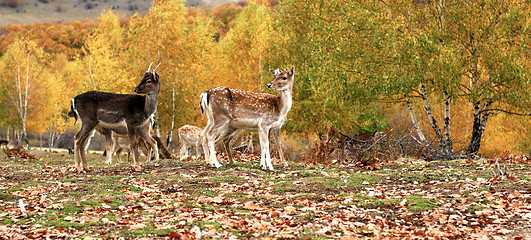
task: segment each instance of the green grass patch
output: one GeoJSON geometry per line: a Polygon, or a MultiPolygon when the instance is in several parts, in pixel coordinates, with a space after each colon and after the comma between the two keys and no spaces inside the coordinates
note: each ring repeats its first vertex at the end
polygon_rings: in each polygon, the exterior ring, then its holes
{"type": "Polygon", "coordinates": [[[197,226],[204,230],[214,229],[215,228],[217,230],[222,230],[221,224],[217,222],[207,221],[198,221],[194,222],[188,223],[188,225],[193,226],[197,226]]]}
{"type": "Polygon", "coordinates": [[[402,203],[406,198],[406,202],[403,203],[405,207],[410,210],[429,210],[439,207],[435,204],[440,201],[436,199],[425,198],[420,196],[408,196],[404,198],[386,199],[381,199],[364,195],[360,194],[354,198],[360,200],[355,205],[367,207],[374,206],[383,206],[387,205],[396,206],[402,203]]]}
{"type": "Polygon", "coordinates": [[[176,230],[172,229],[156,229],[153,224],[150,221],[149,223],[145,223],[146,227],[139,229],[132,229],[125,231],[119,232],[124,235],[121,235],[127,239],[136,238],[142,236],[167,236],[170,232],[174,232],[176,230]]]}
{"type": "Polygon", "coordinates": [[[247,192],[241,191],[235,191],[237,192],[232,192],[224,195],[224,197],[230,199],[234,199],[242,201],[249,199],[249,196],[247,192]]]}
{"type": "Polygon", "coordinates": [[[406,197],[407,200],[406,205],[408,209],[413,210],[430,210],[438,207],[438,206],[434,204],[439,202],[439,200],[435,199],[426,198],[418,196],[410,196],[406,197]]]}

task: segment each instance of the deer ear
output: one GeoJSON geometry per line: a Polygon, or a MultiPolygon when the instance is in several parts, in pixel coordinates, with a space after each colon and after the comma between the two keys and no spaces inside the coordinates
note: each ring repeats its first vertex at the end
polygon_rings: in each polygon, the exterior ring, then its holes
{"type": "Polygon", "coordinates": [[[269,69],[270,73],[274,76],[276,75],[276,70],[269,69]]]}

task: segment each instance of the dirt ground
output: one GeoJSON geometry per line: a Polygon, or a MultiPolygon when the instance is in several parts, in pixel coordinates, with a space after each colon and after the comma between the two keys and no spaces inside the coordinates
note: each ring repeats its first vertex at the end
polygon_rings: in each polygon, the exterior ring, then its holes
{"type": "Polygon", "coordinates": [[[87,154],[92,172],[77,174],[73,165],[73,156],[64,151],[44,149],[35,149],[29,152],[37,159],[18,158],[5,158],[5,154],[0,154],[0,239],[68,238],[125,239],[330,239],[428,238],[441,239],[469,238],[512,239],[531,238],[531,168],[527,160],[517,162],[484,160],[474,162],[465,160],[429,162],[415,159],[402,159],[384,164],[380,169],[370,170],[352,165],[332,165],[292,163],[288,168],[274,160],[275,172],[261,170],[259,166],[259,155],[241,155],[236,163],[214,169],[207,166],[203,159],[186,161],[162,160],[144,163],[142,171],[136,171],[125,161],[106,166],[100,153],[87,154]]]}

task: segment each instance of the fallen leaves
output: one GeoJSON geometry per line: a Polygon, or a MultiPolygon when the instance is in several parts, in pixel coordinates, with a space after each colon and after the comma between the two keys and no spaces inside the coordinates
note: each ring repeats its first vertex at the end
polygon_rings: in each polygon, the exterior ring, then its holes
{"type": "Polygon", "coordinates": [[[5,152],[7,158],[19,158],[33,160],[39,160],[36,156],[28,153],[23,145],[18,146],[13,148],[4,148],[4,152],[5,152]]]}
{"type": "MultiPolygon", "coordinates": [[[[217,169],[197,169],[197,165],[188,162],[181,167],[128,175],[121,170],[117,178],[106,178],[106,184],[122,186],[109,193],[99,193],[87,192],[87,185],[93,181],[92,175],[79,176],[69,172],[68,167],[52,167],[29,169],[34,174],[27,178],[34,183],[15,188],[16,181],[1,181],[0,187],[7,190],[1,196],[13,196],[10,200],[0,202],[3,208],[0,212],[0,239],[49,238],[114,238],[108,232],[119,232],[120,236],[136,237],[135,233],[147,238],[192,239],[218,238],[223,239],[239,238],[266,239],[300,239],[325,238],[329,239],[390,238],[451,238],[479,238],[486,234],[495,239],[524,236],[529,233],[514,231],[531,227],[531,194],[528,181],[523,177],[500,188],[508,180],[463,174],[468,170],[453,166],[439,166],[432,164],[437,169],[428,171],[426,164],[412,169],[403,167],[375,172],[350,168],[340,169],[317,165],[305,169],[289,170],[273,173],[263,172],[252,167],[236,167],[217,169]],[[171,182],[168,177],[173,175],[182,182],[171,182]],[[26,215],[19,205],[19,199],[23,202],[26,215]],[[60,222],[60,227],[46,222],[60,222]],[[237,180],[231,181],[231,176],[238,176],[237,180]],[[90,199],[90,204],[79,199],[90,199]],[[88,225],[97,227],[86,230],[88,225]],[[195,187],[194,191],[185,187],[195,187]]],[[[96,170],[92,174],[115,176],[116,172],[96,170]]]]}

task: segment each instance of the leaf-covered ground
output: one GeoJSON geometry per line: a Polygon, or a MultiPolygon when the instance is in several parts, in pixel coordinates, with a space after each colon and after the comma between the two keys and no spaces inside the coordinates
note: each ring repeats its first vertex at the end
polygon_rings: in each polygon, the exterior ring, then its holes
{"type": "Polygon", "coordinates": [[[384,165],[378,170],[368,170],[353,166],[303,165],[294,163],[288,168],[276,163],[277,172],[262,171],[259,167],[259,156],[242,156],[243,161],[217,169],[208,168],[202,161],[161,160],[144,164],[144,170],[136,173],[126,162],[107,166],[100,155],[89,154],[92,173],[77,174],[72,166],[72,154],[33,151],[39,160],[0,157],[0,239],[72,238],[127,239],[370,239],[404,238],[409,239],[453,239],[458,238],[477,239],[531,239],[531,167],[527,163],[506,165],[507,170],[482,162],[455,161],[441,162],[426,162],[408,159],[384,165]],[[498,170],[505,171],[505,176],[493,177],[498,170]]]}

